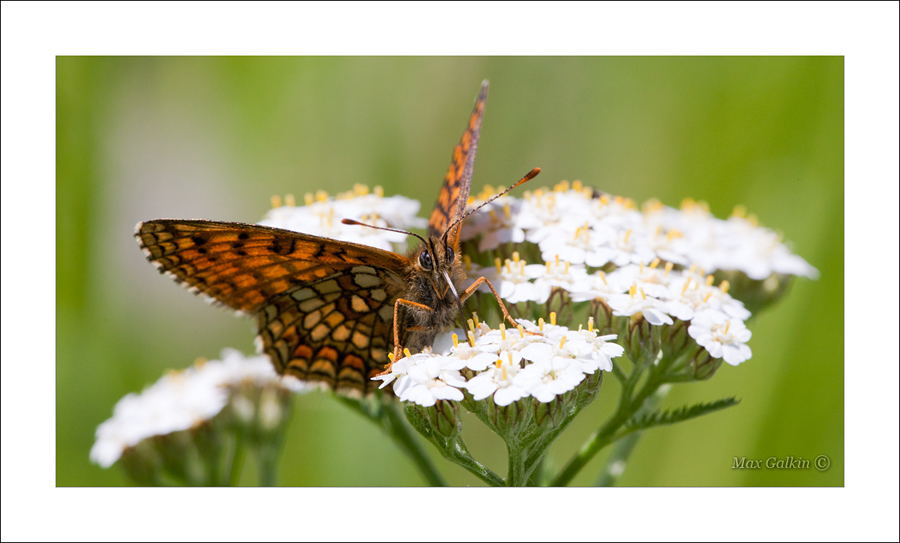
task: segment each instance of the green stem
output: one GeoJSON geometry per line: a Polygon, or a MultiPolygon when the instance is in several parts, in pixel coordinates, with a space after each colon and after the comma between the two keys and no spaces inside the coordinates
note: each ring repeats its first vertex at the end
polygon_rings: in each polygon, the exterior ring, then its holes
{"type": "Polygon", "coordinates": [[[540,456],[536,463],[531,468],[531,472],[528,476],[526,486],[534,487],[539,486],[545,486],[547,478],[546,467],[549,463],[546,454],[540,456]]]}
{"type": "Polygon", "coordinates": [[[411,404],[406,407],[407,419],[414,429],[426,438],[439,450],[443,457],[459,465],[491,486],[505,486],[505,481],[473,458],[468,451],[466,445],[458,433],[453,437],[446,437],[436,432],[429,421],[424,417],[416,405],[411,404]]]}
{"type": "Polygon", "coordinates": [[[506,486],[506,482],[500,477],[477,461],[471,456],[461,438],[451,440],[443,447],[435,443],[438,447],[444,457],[454,462],[481,479],[490,486],[506,486]]]}
{"type": "Polygon", "coordinates": [[[595,376],[591,376],[586,379],[597,380],[589,388],[581,390],[574,399],[570,399],[570,403],[565,416],[559,424],[551,429],[542,431],[538,434],[528,435],[524,440],[527,444],[527,449],[528,454],[525,463],[525,477],[528,478],[540,464],[548,448],[552,443],[566,428],[582,410],[596,398],[604,375],[599,371],[595,376]]]}
{"type": "Polygon", "coordinates": [[[246,443],[243,435],[243,431],[239,430],[235,432],[232,448],[224,466],[223,473],[225,477],[222,483],[223,486],[235,486],[239,480],[246,454],[246,443]]]}
{"type": "MultiPolygon", "coordinates": [[[[605,461],[594,486],[613,486],[624,472],[625,467],[630,456],[644,432],[622,433],[613,450],[605,461]]],[[[655,393],[650,396],[636,414],[652,411],[668,393],[670,387],[663,385],[658,388],[655,393]]]]}
{"type": "Polygon", "coordinates": [[[603,487],[613,486],[623,474],[627,460],[635,447],[643,432],[636,432],[623,437],[618,441],[601,469],[594,486],[603,487]]]}
{"type": "Polygon", "coordinates": [[[637,365],[628,380],[623,386],[622,397],[617,411],[606,424],[592,434],[576,455],[574,456],[551,484],[553,486],[564,486],[569,483],[586,464],[603,448],[618,439],[622,435],[615,435],[619,428],[629,420],[643,405],[645,400],[653,394],[664,383],[660,374],[665,370],[665,366],[661,364],[652,369],[646,382],[639,392],[632,397],[630,392],[638,380],[640,372],[637,365]]]}
{"type": "Polygon", "coordinates": [[[416,439],[410,431],[409,427],[399,412],[395,401],[390,401],[382,411],[389,426],[389,433],[399,448],[411,458],[423,477],[430,486],[448,486],[416,439]]]}
{"type": "Polygon", "coordinates": [[[369,399],[360,400],[341,396],[334,396],[338,401],[373,422],[384,430],[401,450],[410,457],[422,476],[430,486],[447,486],[442,477],[424,451],[399,412],[396,401],[390,397],[382,398],[376,403],[369,399]]]}
{"type": "Polygon", "coordinates": [[[528,481],[525,463],[526,459],[525,450],[517,442],[507,443],[509,460],[508,465],[508,472],[506,482],[507,486],[514,487],[526,486],[528,481]]]}
{"type": "Polygon", "coordinates": [[[280,451],[279,443],[275,442],[265,442],[256,447],[256,455],[258,459],[260,472],[259,482],[259,486],[266,487],[274,487],[277,482],[277,475],[278,455],[280,451]]]}

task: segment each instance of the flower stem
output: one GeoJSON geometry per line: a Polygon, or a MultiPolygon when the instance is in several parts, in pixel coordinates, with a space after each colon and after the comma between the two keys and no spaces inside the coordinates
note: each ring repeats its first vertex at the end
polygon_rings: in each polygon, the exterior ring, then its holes
{"type": "Polygon", "coordinates": [[[514,487],[526,486],[528,481],[528,476],[525,464],[527,457],[526,451],[517,442],[507,443],[509,459],[508,466],[508,472],[506,482],[507,486],[514,487]]]}
{"type": "Polygon", "coordinates": [[[259,486],[266,487],[275,487],[277,480],[277,470],[280,447],[278,443],[261,443],[256,449],[256,454],[259,464],[260,475],[259,478],[259,486]]]}
{"type": "Polygon", "coordinates": [[[381,398],[380,401],[361,400],[340,396],[334,396],[337,400],[373,422],[383,429],[393,440],[398,447],[410,457],[422,476],[430,486],[447,486],[442,477],[410,430],[397,408],[397,403],[394,399],[389,397],[381,398]]]}
{"type": "Polygon", "coordinates": [[[223,471],[224,479],[222,483],[223,486],[235,486],[239,480],[246,454],[246,443],[243,435],[243,431],[239,430],[234,433],[233,443],[226,460],[223,471]]]}
{"type": "Polygon", "coordinates": [[[448,486],[416,439],[410,431],[408,425],[398,411],[396,402],[392,401],[385,405],[383,411],[385,420],[389,427],[389,433],[399,447],[411,458],[423,477],[430,486],[448,486]]]}
{"type": "Polygon", "coordinates": [[[406,416],[411,425],[422,435],[438,448],[443,457],[459,465],[481,479],[490,486],[506,486],[506,482],[500,477],[477,461],[470,454],[463,440],[458,434],[454,437],[446,437],[437,433],[426,418],[422,416],[415,404],[411,404],[406,406],[406,416]]]}
{"type": "Polygon", "coordinates": [[[643,432],[635,432],[624,437],[619,440],[605,462],[594,485],[600,487],[606,487],[613,486],[618,480],[624,472],[627,460],[635,447],[643,432]]]}
{"type": "MultiPolygon", "coordinates": [[[[627,434],[620,438],[601,469],[594,486],[613,486],[623,474],[629,458],[644,432],[640,431],[627,434]]],[[[645,401],[643,406],[638,411],[636,415],[653,410],[668,393],[670,386],[662,385],[645,401]]]]}
{"type": "Polygon", "coordinates": [[[559,424],[549,430],[545,430],[536,435],[528,436],[524,440],[529,442],[527,449],[528,453],[525,463],[525,478],[530,477],[539,465],[550,445],[566,428],[585,406],[589,404],[596,398],[602,379],[602,373],[598,371],[597,375],[587,378],[595,382],[592,386],[578,394],[567,410],[567,414],[559,424]]]}
{"type": "Polygon", "coordinates": [[[554,480],[550,486],[566,486],[577,474],[600,450],[619,439],[623,435],[617,435],[618,430],[636,413],[643,407],[645,402],[664,382],[664,377],[665,363],[651,368],[646,382],[639,392],[633,396],[631,392],[638,381],[643,370],[641,366],[635,364],[632,373],[623,385],[622,396],[617,412],[599,429],[592,434],[588,440],[554,480]]]}
{"type": "Polygon", "coordinates": [[[442,454],[448,459],[456,463],[478,477],[490,486],[506,486],[506,482],[500,477],[477,461],[471,456],[461,438],[456,438],[444,448],[440,447],[442,454]]]}

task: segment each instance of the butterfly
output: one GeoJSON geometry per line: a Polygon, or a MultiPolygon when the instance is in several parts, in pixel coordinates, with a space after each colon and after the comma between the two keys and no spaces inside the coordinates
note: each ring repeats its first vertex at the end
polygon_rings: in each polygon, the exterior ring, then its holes
{"type": "MultiPolygon", "coordinates": [[[[410,232],[401,232],[419,238],[421,245],[405,256],[376,248],[267,226],[203,220],[158,219],[139,223],[134,234],[147,259],[162,273],[212,301],[257,318],[257,349],[269,356],[277,372],[335,389],[339,393],[355,395],[372,392],[380,383],[372,380],[402,356],[404,348],[416,353],[432,344],[437,334],[452,327],[458,315],[464,319],[463,303],[484,283],[498,300],[504,318],[516,326],[489,280],[482,277],[460,292],[466,274],[460,251],[459,233],[466,207],[488,89],[488,81],[484,81],[461,141],[457,145],[429,221],[427,239],[410,232]]],[[[537,167],[496,198],[537,175],[537,167]]],[[[343,223],[370,226],[346,218],[343,223]]]]}

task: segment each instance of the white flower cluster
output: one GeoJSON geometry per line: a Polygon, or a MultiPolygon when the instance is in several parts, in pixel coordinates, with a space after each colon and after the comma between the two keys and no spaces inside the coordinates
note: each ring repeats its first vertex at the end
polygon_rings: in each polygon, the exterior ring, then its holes
{"type": "Polygon", "coordinates": [[[420,202],[401,196],[384,197],[382,188],[376,186],[373,192],[363,185],[356,185],[353,190],[333,197],[323,191],[305,196],[305,205],[296,206],[293,197],[286,197],[285,205],[281,205],[281,198],[273,197],[273,207],[259,224],[286,229],[348,242],[358,243],[390,251],[405,248],[407,235],[353,225],[342,224],[342,219],[351,219],[375,226],[406,230],[410,228],[421,228],[427,226],[427,220],[416,217],[420,207],[420,202]]]}
{"type": "Polygon", "coordinates": [[[612,358],[623,354],[624,348],[612,342],[616,335],[598,336],[589,323],[589,329],[570,330],[565,327],[541,322],[537,325],[526,320],[519,320],[520,326],[517,330],[507,330],[502,326],[494,331],[482,322],[467,333],[469,342],[458,342],[459,331],[438,336],[433,349],[407,356],[394,363],[390,373],[374,378],[384,381],[381,388],[393,383],[393,392],[403,401],[410,401],[423,406],[433,406],[437,400],[464,400],[463,389],[468,390],[477,402],[491,396],[497,405],[504,406],[530,395],[544,403],[575,388],[589,373],[612,370],[612,358]],[[461,372],[466,368],[475,374],[467,381],[461,372]]]}
{"type": "MultiPolygon", "coordinates": [[[[191,428],[216,416],[227,404],[230,396],[229,387],[249,381],[261,387],[270,384],[284,384],[275,372],[267,356],[246,357],[235,349],[223,349],[221,361],[216,360],[199,363],[182,371],[172,372],[164,376],[139,394],[131,393],[123,397],[115,406],[113,417],[100,424],[96,431],[96,441],[90,452],[91,460],[105,468],[116,462],[127,448],[134,446],[145,439],[191,428]]],[[[301,388],[296,382],[291,389],[301,388]]]]}
{"type": "MultiPolygon", "coordinates": [[[[563,182],[552,191],[538,190],[521,199],[505,196],[477,211],[463,225],[461,240],[478,240],[478,252],[490,251],[507,242],[537,245],[545,264],[529,264],[516,253],[503,263],[497,258],[493,267],[469,266],[469,285],[482,275],[492,282],[503,299],[511,303],[527,302],[546,303],[554,287],[565,290],[573,302],[600,300],[610,307],[614,316],[642,315],[651,325],[673,324],[673,318],[691,322],[688,333],[715,358],[721,358],[734,366],[752,357],[747,342],[752,335],[743,323],[751,316],[741,302],[728,295],[728,282],[713,286],[711,272],[717,270],[737,270],[758,281],[774,273],[815,277],[819,272],[797,255],[791,254],[773,231],[757,226],[740,208],[727,220],[715,219],[704,205],[688,200],[679,211],[651,201],[641,212],[627,199],[605,195],[594,197],[593,191],[577,182],[570,186],[563,182]],[[588,268],[615,267],[610,273],[588,268]]],[[[489,292],[486,285],[479,290],[489,292]]]]}
{"type": "MultiPolygon", "coordinates": [[[[467,285],[471,285],[478,277],[485,276],[493,284],[502,298],[511,303],[530,301],[539,304],[546,303],[554,286],[565,290],[574,302],[601,300],[611,309],[614,316],[628,317],[640,314],[650,325],[674,325],[674,318],[690,322],[689,335],[714,358],[722,358],[731,365],[736,365],[750,358],[752,353],[746,343],[752,335],[744,323],[751,315],[742,303],[729,295],[727,281],[717,286],[712,284],[713,277],[700,275],[695,267],[685,270],[675,270],[672,263],[660,268],[658,258],[648,265],[629,264],[607,273],[599,271],[589,275],[584,265],[550,261],[544,265],[529,265],[515,255],[503,264],[497,263],[496,267],[484,268],[472,264],[468,272],[467,285]]],[[[490,292],[484,285],[479,291],[490,292]]]]}
{"type": "MultiPolygon", "coordinates": [[[[596,268],[611,263],[619,267],[631,264],[649,264],[656,258],[682,266],[694,264],[707,271],[734,270],[743,272],[752,279],[763,280],[773,273],[817,277],[818,271],[800,257],[791,253],[772,230],[758,226],[752,217],[746,218],[746,211],[737,207],[733,216],[726,220],[715,218],[704,205],[687,199],[679,210],[664,206],[658,202],[647,202],[642,212],[628,199],[606,195],[593,198],[593,190],[576,181],[571,186],[564,181],[553,190],[543,189],[528,193],[521,200],[508,195],[498,199],[472,215],[463,223],[461,240],[478,239],[478,252],[488,251],[508,242],[538,244],[544,261],[562,261],[596,268]]],[[[487,191],[472,203],[476,205],[491,195],[487,191]]]]}

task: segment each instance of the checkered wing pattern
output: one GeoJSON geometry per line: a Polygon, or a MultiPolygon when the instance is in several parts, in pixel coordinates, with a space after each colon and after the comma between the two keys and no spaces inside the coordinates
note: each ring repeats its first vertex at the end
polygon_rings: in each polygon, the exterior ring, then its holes
{"type": "Polygon", "coordinates": [[[270,357],[277,371],[307,381],[322,383],[343,392],[370,392],[378,383],[369,379],[382,370],[392,347],[393,304],[405,287],[404,273],[410,262],[402,256],[371,247],[257,225],[197,220],[161,220],[140,223],[135,234],[149,261],[160,270],[191,290],[225,306],[258,317],[258,347],[270,357]]]}
{"type": "MultiPolygon", "coordinates": [[[[429,237],[441,237],[449,226],[464,213],[470,189],[474,162],[478,143],[488,89],[488,82],[484,80],[466,129],[460,141],[454,148],[452,161],[449,167],[429,221],[429,237]]],[[[459,225],[448,236],[448,246],[458,249],[459,225]]]]}

